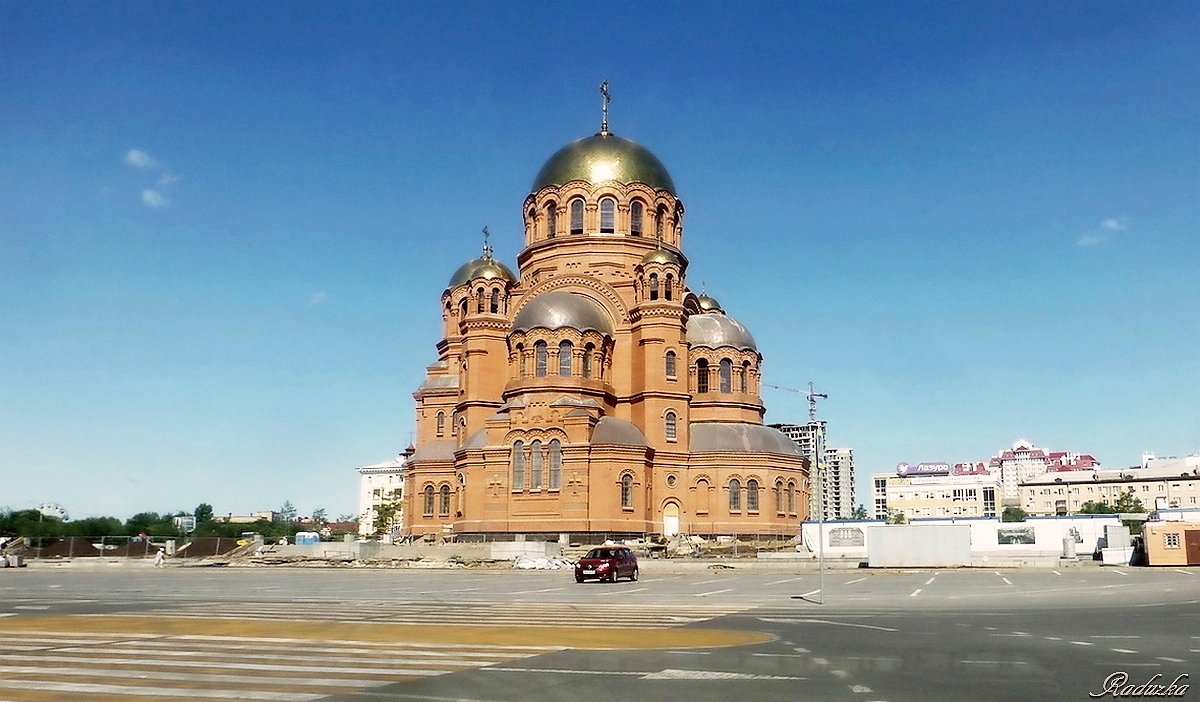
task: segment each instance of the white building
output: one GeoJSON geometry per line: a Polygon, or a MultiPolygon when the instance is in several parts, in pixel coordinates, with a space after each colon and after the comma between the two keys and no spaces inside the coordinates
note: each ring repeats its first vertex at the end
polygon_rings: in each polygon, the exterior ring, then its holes
{"type": "Polygon", "coordinates": [[[1092,455],[1069,452],[1054,452],[1034,446],[1029,440],[1021,438],[1008,449],[991,458],[988,465],[990,472],[998,475],[1002,490],[1002,502],[1007,505],[1017,505],[1020,501],[1020,484],[1049,472],[1065,472],[1077,470],[1093,471],[1101,465],[1092,455]]]}
{"type": "Polygon", "coordinates": [[[410,447],[406,452],[390,460],[357,468],[360,475],[358,533],[362,536],[373,535],[377,510],[382,504],[394,505],[396,510],[393,524],[398,527],[402,522],[403,488],[404,477],[402,468],[404,463],[414,450],[410,447]]]}
{"type": "Polygon", "coordinates": [[[827,425],[825,421],[813,420],[805,424],[772,424],[771,427],[779,430],[795,442],[812,466],[817,466],[818,462],[816,458],[819,445],[823,448],[823,459],[820,467],[823,474],[823,493],[817,489],[815,471],[810,479],[810,519],[818,519],[823,512],[825,519],[848,519],[852,517],[855,505],[854,457],[852,448],[832,448],[824,445],[827,425]]]}
{"type": "Polygon", "coordinates": [[[1156,510],[1200,508],[1200,456],[1193,463],[1183,459],[1157,459],[1149,461],[1147,468],[1129,468],[1124,470],[1062,471],[1049,472],[1025,482],[1020,487],[1021,508],[1031,515],[1057,515],[1076,514],[1086,502],[1114,505],[1126,494],[1136,497],[1147,512],[1156,510]]]}
{"type": "Polygon", "coordinates": [[[903,514],[906,519],[987,517],[997,517],[997,499],[1000,488],[998,476],[987,471],[981,463],[961,463],[952,465],[945,463],[923,463],[913,466],[902,462],[895,473],[873,475],[873,501],[875,519],[886,519],[890,513],[903,514]]]}

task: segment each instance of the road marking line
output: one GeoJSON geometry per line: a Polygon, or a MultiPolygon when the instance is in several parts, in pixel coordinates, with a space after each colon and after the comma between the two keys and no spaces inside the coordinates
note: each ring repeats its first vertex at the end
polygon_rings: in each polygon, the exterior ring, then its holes
{"type": "Polygon", "coordinates": [[[710,595],[720,594],[733,591],[733,587],[720,590],[701,593],[694,593],[693,596],[698,597],[702,597],[710,595]]]}
{"type": "Polygon", "coordinates": [[[1124,572],[1119,570],[1114,570],[1113,572],[1120,575],[1125,576],[1127,576],[1127,573],[1124,572]]]}
{"type": "Polygon", "coordinates": [[[1058,576],[1061,576],[1062,574],[1060,571],[1056,570],[1052,570],[1053,573],[1058,576]]]}
{"type": "Polygon", "coordinates": [[[812,652],[808,649],[801,647],[796,647],[792,649],[798,653],[804,654],[808,654],[812,652]]]}
{"type": "Polygon", "coordinates": [[[1183,659],[1176,658],[1163,656],[1164,657],[1158,657],[1158,659],[1168,662],[1177,663],[1182,663],[1187,662],[1183,659]]]}
{"type": "Polygon", "coordinates": [[[866,686],[862,685],[850,685],[849,688],[852,692],[860,694],[871,693],[872,689],[866,686]]]}
{"type": "Polygon", "coordinates": [[[852,623],[809,618],[779,618],[757,617],[761,621],[775,623],[806,623],[823,624],[867,629],[880,631],[895,632],[899,629],[872,625],[852,623]]]}
{"type": "Polygon", "coordinates": [[[1086,646],[1091,646],[1095,644],[1091,642],[1075,641],[1071,641],[1070,643],[1075,645],[1086,646]]]}
{"type": "Polygon", "coordinates": [[[766,657],[772,657],[795,658],[807,658],[807,656],[802,654],[794,654],[772,653],[752,653],[751,656],[766,657]]]}
{"type": "Polygon", "coordinates": [[[837,670],[831,670],[830,674],[839,679],[847,679],[850,675],[847,671],[837,670]]]}
{"type": "Polygon", "coordinates": [[[864,581],[868,579],[867,577],[862,577],[847,582],[844,584],[848,585],[853,584],[864,581]]]}
{"type": "Polygon", "coordinates": [[[1139,635],[1093,635],[1088,638],[1101,639],[1139,639],[1142,637],[1139,635]]]}
{"type": "Polygon", "coordinates": [[[802,594],[797,596],[802,598],[805,597],[821,592],[819,589],[817,590],[813,590],[802,594]]]}
{"type": "Polygon", "coordinates": [[[765,584],[768,586],[780,584],[789,582],[793,582],[802,579],[799,577],[795,577],[793,578],[789,578],[775,581],[765,584]]]}
{"type": "Polygon", "coordinates": [[[1137,654],[1138,652],[1133,650],[1118,648],[1112,648],[1111,651],[1126,654],[1137,654]]]}
{"type": "Polygon", "coordinates": [[[1191,575],[1195,574],[1190,571],[1180,569],[1176,569],[1176,572],[1182,573],[1184,574],[1191,575]]]}
{"type": "Polygon", "coordinates": [[[826,658],[815,657],[811,659],[814,664],[821,665],[827,665],[830,663],[826,658]]]}
{"type": "Polygon", "coordinates": [[[323,694],[284,692],[263,692],[247,690],[209,690],[178,688],[153,688],[121,685],[72,683],[35,680],[9,680],[4,683],[5,687],[32,690],[87,694],[87,693],[130,696],[151,694],[163,697],[178,697],[267,700],[285,700],[303,702],[320,699],[328,696],[323,694]]]}
{"type": "Polygon", "coordinates": [[[923,584],[927,586],[931,584],[934,580],[936,576],[934,576],[930,578],[923,584]]]}
{"type": "Polygon", "coordinates": [[[1060,641],[1063,639],[1060,637],[1047,636],[1043,638],[1051,641],[1060,641]]]}
{"type": "Polygon", "coordinates": [[[49,606],[27,605],[15,605],[12,609],[19,610],[27,610],[44,611],[49,609],[49,606]]]}
{"type": "Polygon", "coordinates": [[[697,585],[709,584],[723,581],[720,579],[712,579],[710,580],[700,581],[692,584],[697,585]]]}
{"type": "Polygon", "coordinates": [[[1005,665],[1026,665],[1029,663],[1025,661],[1009,661],[987,660],[961,660],[960,663],[967,664],[1005,665]]]}
{"type": "Polygon", "coordinates": [[[1003,582],[1008,585],[1012,585],[1013,584],[1008,578],[1004,578],[1002,577],[1003,582]]]}
{"type": "Polygon", "coordinates": [[[913,597],[914,597],[918,595],[922,590],[920,587],[913,592],[908,596],[913,597]]]}

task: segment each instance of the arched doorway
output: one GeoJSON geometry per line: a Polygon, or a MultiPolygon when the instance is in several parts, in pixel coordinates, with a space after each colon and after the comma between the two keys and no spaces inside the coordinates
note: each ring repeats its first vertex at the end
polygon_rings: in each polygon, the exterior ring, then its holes
{"type": "Polygon", "coordinates": [[[663,518],[662,532],[665,537],[673,537],[679,533],[679,503],[671,501],[665,504],[663,510],[663,518]]]}

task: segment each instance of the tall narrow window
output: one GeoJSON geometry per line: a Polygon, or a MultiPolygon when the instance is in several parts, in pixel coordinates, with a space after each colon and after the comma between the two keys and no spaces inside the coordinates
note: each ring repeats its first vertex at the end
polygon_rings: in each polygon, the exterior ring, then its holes
{"type": "Polygon", "coordinates": [[[741,485],[739,479],[731,479],[729,483],[729,512],[741,512],[741,485]]]}
{"type": "Polygon", "coordinates": [[[444,435],[445,425],[445,421],[446,417],[445,412],[438,412],[436,418],[436,435],[440,437],[444,435]]]}
{"type": "Polygon", "coordinates": [[[485,292],[483,288],[479,288],[477,291],[477,313],[483,313],[485,309],[485,292]]]}
{"type": "Polygon", "coordinates": [[[668,379],[675,379],[677,372],[676,366],[677,362],[677,354],[672,350],[666,351],[665,360],[665,374],[668,379]]]}
{"type": "Polygon", "coordinates": [[[672,411],[668,411],[665,415],[665,438],[669,441],[675,441],[677,437],[677,419],[676,414],[672,411]]]}
{"type": "Polygon", "coordinates": [[[546,341],[537,341],[534,348],[535,354],[535,375],[538,377],[545,377],[547,374],[547,360],[548,354],[546,341]]]}
{"type": "Polygon", "coordinates": [[[595,348],[593,344],[589,343],[585,347],[582,359],[582,376],[585,378],[592,378],[592,360],[595,348]]]}
{"type": "Polygon", "coordinates": [[[451,490],[449,485],[443,485],[440,490],[439,515],[448,516],[450,512],[450,500],[451,490]]]}
{"type": "Polygon", "coordinates": [[[490,312],[493,314],[499,313],[500,297],[499,289],[494,289],[491,291],[490,308],[490,312]]]}
{"type": "Polygon", "coordinates": [[[518,377],[522,378],[526,376],[527,371],[525,351],[523,345],[518,344],[516,350],[518,361],[518,377]]]}
{"type": "Polygon", "coordinates": [[[649,280],[649,300],[657,300],[659,295],[659,280],[656,273],[651,273],[649,280]]]}
{"type": "Polygon", "coordinates": [[[518,440],[513,445],[511,460],[512,468],[512,490],[523,490],[525,479],[525,467],[524,446],[523,442],[518,440]]]}
{"type": "Polygon", "coordinates": [[[626,474],[621,477],[621,486],[620,490],[621,504],[622,508],[632,509],[633,505],[633,479],[631,475],[626,474]]]}
{"type": "Polygon", "coordinates": [[[570,376],[572,373],[572,366],[573,346],[571,342],[565,340],[559,343],[558,362],[558,372],[560,376],[570,376]]]}
{"type": "Polygon", "coordinates": [[[744,393],[748,392],[748,380],[750,373],[750,365],[748,361],[743,363],[740,375],[740,392],[744,393]]]}
{"type": "Polygon", "coordinates": [[[601,233],[613,233],[615,230],[615,200],[611,198],[603,198],[600,202],[600,229],[601,233]]]}
{"type": "Polygon", "coordinates": [[[665,278],[664,287],[664,298],[669,301],[673,299],[673,294],[674,280],[672,275],[668,274],[665,278]]]}
{"type": "Polygon", "coordinates": [[[631,203],[630,214],[631,219],[630,226],[630,232],[632,236],[642,236],[643,232],[644,207],[641,201],[635,200],[631,203]]]}
{"type": "Polygon", "coordinates": [[[707,393],[709,390],[709,368],[707,360],[700,358],[697,362],[697,376],[696,387],[698,393],[707,393]]]}
{"type": "Polygon", "coordinates": [[[584,231],[584,204],[583,200],[578,198],[571,201],[570,206],[570,234],[582,234],[584,231]]]}
{"type": "Polygon", "coordinates": [[[542,488],[543,466],[542,443],[538,440],[531,442],[530,449],[531,467],[530,474],[530,488],[534,490],[539,490],[542,488]]]}
{"type": "Polygon", "coordinates": [[[434,512],[435,500],[435,492],[432,485],[428,485],[424,488],[423,513],[427,516],[432,516],[434,512]]]}
{"type": "Polygon", "coordinates": [[[655,224],[655,235],[657,239],[661,241],[664,235],[664,228],[666,217],[666,209],[664,206],[660,206],[656,211],[655,224]]]}
{"type": "Polygon", "coordinates": [[[547,227],[547,238],[553,238],[556,236],[556,228],[557,208],[556,203],[552,202],[547,205],[546,211],[547,227]]]}
{"type": "Polygon", "coordinates": [[[748,480],[746,490],[747,490],[746,503],[747,510],[751,512],[757,512],[759,509],[759,485],[758,481],[754,479],[748,480]]]}
{"type": "Polygon", "coordinates": [[[727,358],[723,358],[720,362],[719,367],[719,376],[720,392],[725,393],[731,392],[732,374],[732,364],[731,360],[727,358]]]}
{"type": "Polygon", "coordinates": [[[796,514],[796,499],[795,484],[792,480],[787,483],[787,510],[789,514],[796,514]]]}
{"type": "Polygon", "coordinates": [[[549,489],[554,490],[559,489],[561,484],[561,469],[562,461],[561,444],[558,439],[554,439],[549,442],[549,489]]]}
{"type": "Polygon", "coordinates": [[[779,515],[784,513],[784,501],[785,497],[784,492],[784,486],[782,482],[777,480],[775,484],[775,493],[776,511],[779,515]]]}
{"type": "Polygon", "coordinates": [[[460,318],[464,318],[467,314],[468,308],[468,300],[465,296],[460,302],[459,306],[460,318]]]}

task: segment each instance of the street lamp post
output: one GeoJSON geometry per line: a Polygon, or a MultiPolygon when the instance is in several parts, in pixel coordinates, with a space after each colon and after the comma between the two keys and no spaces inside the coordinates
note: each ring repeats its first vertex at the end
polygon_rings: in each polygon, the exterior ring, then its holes
{"type": "Polygon", "coordinates": [[[818,426],[816,433],[814,452],[814,461],[817,474],[817,486],[818,494],[817,505],[819,513],[818,553],[819,557],[819,604],[824,605],[824,590],[825,570],[823,554],[825,537],[824,532],[824,516],[825,508],[823,454],[823,427],[818,426]]]}

